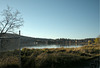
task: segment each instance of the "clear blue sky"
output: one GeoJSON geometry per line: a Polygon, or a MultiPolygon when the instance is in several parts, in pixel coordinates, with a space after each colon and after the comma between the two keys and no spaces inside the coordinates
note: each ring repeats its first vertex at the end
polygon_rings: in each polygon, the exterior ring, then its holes
{"type": "Polygon", "coordinates": [[[21,28],[22,35],[34,37],[45,38],[65,38],[76,39],[93,38],[98,36],[99,34],[99,14],[99,2],[100,4],[99,0],[0,0],[0,12],[8,6],[6,5],[8,5],[14,9],[18,9],[21,13],[23,15],[24,21],[24,26],[22,27],[21,28]]]}

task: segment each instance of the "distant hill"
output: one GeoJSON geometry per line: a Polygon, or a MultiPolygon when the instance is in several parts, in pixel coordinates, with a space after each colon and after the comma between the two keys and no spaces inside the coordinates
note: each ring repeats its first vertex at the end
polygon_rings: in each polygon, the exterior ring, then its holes
{"type": "Polygon", "coordinates": [[[43,44],[47,43],[45,41],[48,41],[53,39],[46,39],[46,38],[34,38],[35,37],[19,36],[18,34],[10,34],[10,33],[5,34],[2,37],[0,37],[0,51],[12,50],[17,48],[18,49],[19,48],[19,44],[22,49],[22,47],[26,47],[26,46],[33,46],[42,43],[43,44]],[[20,44],[19,43],[20,43],[20,44]]]}
{"type": "MultiPolygon", "coordinates": [[[[32,40],[37,41],[46,41],[55,40],[59,40],[57,39],[53,39],[41,38],[30,37],[26,36],[21,36],[23,35],[20,36],[18,34],[14,34],[6,33],[8,34],[5,34],[4,33],[3,38],[14,38],[18,37],[19,39],[19,36],[22,41],[23,40],[29,40],[34,41],[32,40]]],[[[84,39],[66,39],[69,40],[90,40],[95,38],[86,38],[84,39]]],[[[100,38],[100,34],[98,37],[100,38]]]]}
{"type": "Polygon", "coordinates": [[[90,42],[93,43],[95,38],[91,38],[81,39],[63,39],[65,38],[61,39],[53,39],[41,38],[37,38],[25,36],[21,36],[23,35],[19,36],[18,34],[14,34],[6,33],[8,34],[4,34],[0,39],[0,44],[2,43],[2,45],[0,45],[0,47],[2,47],[3,44],[3,48],[0,49],[0,50],[4,50],[11,49],[9,50],[19,48],[19,44],[21,48],[22,47],[33,46],[44,44],[46,44],[53,45],[51,44],[58,45],[77,45],[75,44],[80,45],[85,45],[86,44],[87,46],[88,42],[88,41],[92,41],[90,42]]]}
{"type": "Polygon", "coordinates": [[[17,37],[21,39],[22,40],[53,40],[53,39],[41,38],[37,38],[25,36],[21,36],[23,35],[19,36],[18,34],[12,34],[9,33],[5,34],[1,37],[4,38],[17,38],[17,37]]]}

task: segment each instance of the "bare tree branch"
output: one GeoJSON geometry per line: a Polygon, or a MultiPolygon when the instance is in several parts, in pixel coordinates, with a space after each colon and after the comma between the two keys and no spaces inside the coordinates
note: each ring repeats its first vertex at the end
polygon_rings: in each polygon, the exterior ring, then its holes
{"type": "Polygon", "coordinates": [[[21,26],[23,25],[23,19],[20,15],[20,12],[17,10],[13,12],[11,8],[8,6],[7,5],[7,9],[4,9],[2,13],[1,11],[1,15],[3,19],[4,20],[0,21],[0,31],[1,35],[3,33],[11,32],[15,32],[12,30],[17,29],[21,26]]]}

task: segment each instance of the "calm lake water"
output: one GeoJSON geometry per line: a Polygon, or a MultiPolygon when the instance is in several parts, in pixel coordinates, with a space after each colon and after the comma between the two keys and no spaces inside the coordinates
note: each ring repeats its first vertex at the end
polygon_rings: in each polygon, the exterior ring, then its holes
{"type": "Polygon", "coordinates": [[[69,48],[75,48],[83,46],[84,45],[36,45],[32,46],[26,46],[21,48],[21,49],[24,48],[28,48],[32,49],[33,48],[37,49],[50,48],[62,48],[60,47],[69,48]]]}

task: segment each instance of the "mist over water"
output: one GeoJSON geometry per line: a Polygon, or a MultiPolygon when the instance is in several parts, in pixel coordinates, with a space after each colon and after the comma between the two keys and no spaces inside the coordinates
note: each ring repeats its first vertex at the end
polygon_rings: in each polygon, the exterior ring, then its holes
{"type": "Polygon", "coordinates": [[[60,47],[67,48],[75,48],[83,46],[84,45],[36,45],[32,46],[27,46],[20,48],[23,49],[21,48],[26,48],[33,49],[31,48],[37,49],[50,48],[62,48],[60,47]]]}

